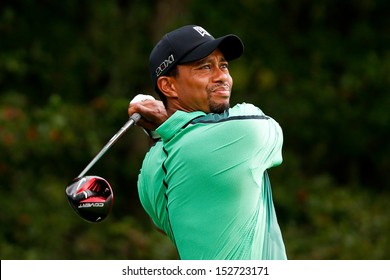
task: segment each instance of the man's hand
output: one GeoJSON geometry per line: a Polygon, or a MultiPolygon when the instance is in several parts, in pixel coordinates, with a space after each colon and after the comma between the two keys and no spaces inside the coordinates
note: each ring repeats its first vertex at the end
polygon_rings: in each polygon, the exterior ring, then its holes
{"type": "Polygon", "coordinates": [[[149,95],[138,94],[130,103],[128,109],[128,115],[130,116],[135,113],[139,113],[141,115],[141,119],[137,123],[138,126],[140,126],[146,130],[153,131],[157,129],[163,122],[168,119],[168,116],[164,105],[162,101],[156,100],[151,96],[149,95]]]}

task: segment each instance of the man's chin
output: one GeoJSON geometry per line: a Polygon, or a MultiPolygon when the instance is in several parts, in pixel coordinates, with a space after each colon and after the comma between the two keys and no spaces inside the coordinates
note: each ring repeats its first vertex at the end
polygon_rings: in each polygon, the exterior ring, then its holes
{"type": "Polygon", "coordinates": [[[230,108],[230,103],[228,102],[224,103],[212,104],[210,104],[210,111],[211,113],[220,114],[224,112],[225,111],[230,108]]]}

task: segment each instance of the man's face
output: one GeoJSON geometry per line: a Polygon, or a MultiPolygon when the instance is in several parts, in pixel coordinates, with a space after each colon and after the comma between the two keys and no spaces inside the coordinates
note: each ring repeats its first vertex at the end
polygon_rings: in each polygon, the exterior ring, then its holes
{"type": "Polygon", "coordinates": [[[202,111],[208,113],[221,113],[230,107],[230,103],[229,103],[233,81],[229,73],[228,64],[221,51],[217,49],[208,56],[201,60],[185,64],[178,65],[178,74],[174,79],[174,85],[177,95],[177,100],[178,109],[189,112],[194,111],[202,111]]]}

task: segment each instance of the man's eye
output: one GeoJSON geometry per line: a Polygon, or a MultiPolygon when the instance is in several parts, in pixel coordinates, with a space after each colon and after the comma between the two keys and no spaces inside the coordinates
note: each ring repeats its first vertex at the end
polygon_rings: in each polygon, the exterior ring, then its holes
{"type": "Polygon", "coordinates": [[[221,68],[226,69],[230,68],[228,67],[228,63],[223,63],[222,65],[221,63],[221,68]]]}

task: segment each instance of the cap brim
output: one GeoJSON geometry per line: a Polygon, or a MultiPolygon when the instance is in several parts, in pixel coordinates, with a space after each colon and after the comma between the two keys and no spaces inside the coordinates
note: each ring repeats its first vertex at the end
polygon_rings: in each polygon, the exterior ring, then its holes
{"type": "Polygon", "coordinates": [[[178,61],[178,64],[182,64],[199,60],[207,56],[212,53],[215,49],[219,48],[223,54],[226,60],[229,61],[233,60],[241,56],[243,52],[244,48],[243,44],[240,38],[235,35],[228,35],[221,37],[211,41],[206,42],[200,45],[194,49],[178,61]]]}

